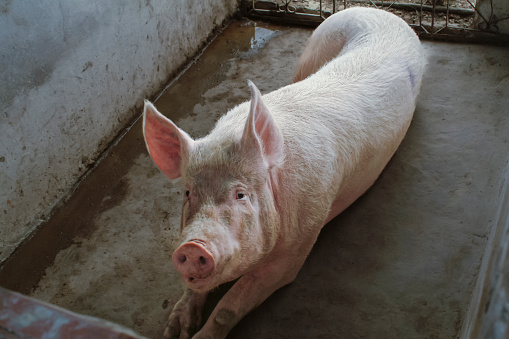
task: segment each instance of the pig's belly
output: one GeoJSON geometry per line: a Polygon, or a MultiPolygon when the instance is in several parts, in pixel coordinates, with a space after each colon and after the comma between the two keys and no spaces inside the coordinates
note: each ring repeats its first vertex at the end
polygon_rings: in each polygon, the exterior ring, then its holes
{"type": "Polygon", "coordinates": [[[342,212],[348,207],[371,187],[377,179],[387,164],[394,154],[398,147],[410,122],[408,121],[400,136],[395,140],[389,143],[387,148],[378,150],[379,157],[373,157],[366,154],[365,157],[366,161],[362,162],[357,166],[358,170],[346,180],[337,193],[336,198],[332,204],[328,215],[324,224],[325,225],[342,212]]]}
{"type": "Polygon", "coordinates": [[[350,185],[341,191],[341,192],[334,202],[332,203],[330,211],[328,215],[324,224],[325,225],[342,212],[370,188],[377,178],[379,174],[378,172],[376,175],[373,175],[368,178],[364,178],[364,183],[357,183],[354,185],[350,185]]]}

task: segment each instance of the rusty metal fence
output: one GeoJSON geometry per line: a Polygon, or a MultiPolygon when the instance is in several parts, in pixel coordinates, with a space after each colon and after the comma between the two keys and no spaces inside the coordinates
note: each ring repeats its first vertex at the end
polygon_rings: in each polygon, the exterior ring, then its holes
{"type": "MultiPolygon", "coordinates": [[[[315,26],[332,14],[352,6],[360,6],[380,8],[391,12],[403,18],[417,33],[421,38],[439,40],[484,43],[509,46],[509,35],[499,34],[498,23],[509,18],[496,19],[493,13],[493,4],[491,8],[491,14],[487,15],[480,12],[474,0],[404,0],[398,1],[350,0],[244,0],[242,4],[243,15],[256,19],[269,20],[289,24],[315,26]]],[[[489,5],[494,0],[484,0],[489,5]]]]}

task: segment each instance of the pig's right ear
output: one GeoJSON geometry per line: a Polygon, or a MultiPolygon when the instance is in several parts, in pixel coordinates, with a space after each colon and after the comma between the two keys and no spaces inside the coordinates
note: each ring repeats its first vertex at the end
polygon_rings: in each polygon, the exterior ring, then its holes
{"type": "Polygon", "coordinates": [[[146,145],[152,159],[162,172],[171,179],[175,179],[181,177],[181,168],[182,164],[188,157],[191,149],[194,143],[193,139],[186,133],[177,127],[173,122],[157,111],[157,110],[149,101],[145,101],[143,120],[143,131],[146,145]]]}

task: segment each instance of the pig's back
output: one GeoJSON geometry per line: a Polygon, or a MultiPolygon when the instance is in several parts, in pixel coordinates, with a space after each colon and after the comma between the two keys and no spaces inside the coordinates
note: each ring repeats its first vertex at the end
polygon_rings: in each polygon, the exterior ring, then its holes
{"type": "Polygon", "coordinates": [[[296,80],[303,80],[314,73],[325,64],[338,56],[346,56],[342,61],[340,70],[332,71],[326,71],[322,69],[323,73],[334,73],[343,77],[362,75],[393,63],[406,69],[410,77],[414,89],[414,96],[417,96],[424,68],[424,63],[421,46],[418,38],[411,28],[400,18],[386,11],[360,7],[352,8],[336,13],[323,22],[312,34],[302,54],[298,64],[296,80]],[[349,58],[353,59],[351,63],[347,62],[349,58]]]}
{"type": "Polygon", "coordinates": [[[421,46],[417,36],[403,20],[385,11],[365,8],[352,8],[335,14],[325,21],[313,34],[326,40],[334,37],[345,40],[339,56],[306,79],[266,95],[264,99],[284,133],[291,137],[296,129],[308,128],[315,131],[308,137],[316,139],[328,129],[334,136],[347,138],[338,141],[349,143],[354,141],[377,144],[386,139],[392,139],[394,134],[406,128],[413,114],[416,98],[419,91],[424,65],[421,46]]]}
{"type": "Polygon", "coordinates": [[[284,136],[287,149],[284,172],[294,173],[293,177],[303,177],[302,187],[320,187],[316,192],[337,192],[335,200],[339,197],[343,200],[339,213],[371,186],[392,156],[403,138],[412,118],[424,68],[424,60],[419,40],[409,26],[401,19],[385,11],[362,8],[354,8],[335,14],[317,29],[319,37],[328,39],[332,36],[344,40],[336,45],[343,47],[337,57],[306,79],[268,94],[263,98],[284,136]]]}
{"type": "MultiPolygon", "coordinates": [[[[281,203],[288,206],[297,206],[298,210],[292,212],[288,210],[306,228],[325,218],[332,205],[333,213],[339,213],[365,191],[377,178],[399,145],[411,121],[422,76],[424,65],[420,43],[414,32],[400,19],[384,11],[361,8],[353,8],[333,15],[318,28],[318,37],[328,39],[332,36],[344,40],[336,45],[343,47],[337,57],[305,79],[263,96],[264,101],[283,135],[285,147],[284,160],[277,170],[281,190],[280,199],[293,199],[293,203],[281,203]],[[342,200],[340,205],[334,207],[333,202],[342,200]]],[[[231,111],[217,123],[214,135],[221,135],[226,139],[240,139],[250,103],[244,103],[231,111]]]]}

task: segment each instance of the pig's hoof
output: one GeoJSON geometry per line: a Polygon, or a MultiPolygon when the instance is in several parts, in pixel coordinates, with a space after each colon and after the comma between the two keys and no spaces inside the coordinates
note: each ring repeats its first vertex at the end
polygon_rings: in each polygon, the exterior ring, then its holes
{"type": "Polygon", "coordinates": [[[179,339],[177,338],[184,339],[191,338],[196,331],[195,327],[191,325],[188,321],[184,321],[181,316],[171,314],[168,323],[164,333],[164,337],[173,339],[174,338],[179,339]]]}
{"type": "Polygon", "coordinates": [[[188,300],[185,300],[178,303],[168,319],[168,324],[163,335],[167,338],[172,338],[183,339],[192,338],[195,333],[200,329],[202,320],[201,315],[202,307],[197,307],[198,305],[188,300]]]}
{"type": "Polygon", "coordinates": [[[185,339],[190,338],[201,328],[202,322],[202,312],[204,304],[206,300],[207,293],[201,294],[196,293],[188,289],[186,290],[181,298],[174,307],[168,319],[168,324],[163,335],[167,338],[174,338],[185,339]]]}
{"type": "Polygon", "coordinates": [[[164,332],[164,337],[167,338],[171,338],[170,328],[168,327],[167,326],[164,332]]]}

